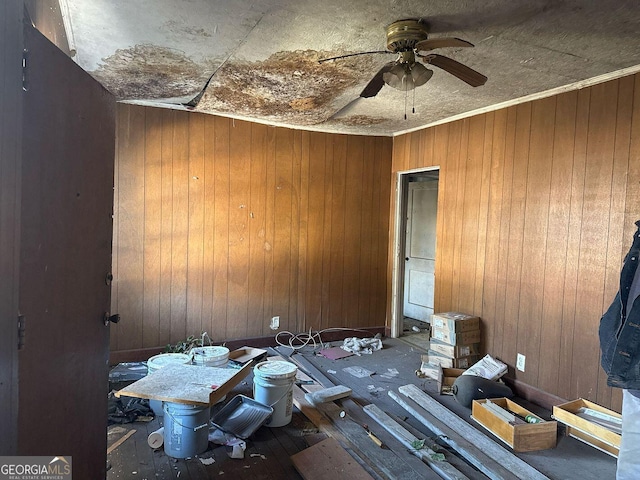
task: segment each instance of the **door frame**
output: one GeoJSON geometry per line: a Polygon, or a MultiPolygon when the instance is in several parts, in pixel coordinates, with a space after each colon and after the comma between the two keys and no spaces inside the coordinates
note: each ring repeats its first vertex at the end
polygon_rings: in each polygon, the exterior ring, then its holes
{"type": "MultiPolygon", "coordinates": [[[[440,171],[440,166],[430,167],[397,172],[395,182],[395,198],[393,242],[392,289],[390,311],[391,317],[390,322],[392,338],[397,338],[401,335],[403,328],[404,288],[406,241],[407,210],[408,204],[408,186],[410,178],[431,172],[440,171]]],[[[437,263],[437,248],[436,250],[436,265],[437,263]]]]}

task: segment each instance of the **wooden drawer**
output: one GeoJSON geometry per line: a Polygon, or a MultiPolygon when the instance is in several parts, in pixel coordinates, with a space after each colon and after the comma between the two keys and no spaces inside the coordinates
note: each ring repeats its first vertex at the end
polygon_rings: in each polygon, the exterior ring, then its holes
{"type": "Polygon", "coordinates": [[[588,408],[611,416],[620,419],[621,415],[616,412],[584,399],[578,399],[573,401],[558,405],[553,407],[553,418],[566,426],[566,431],[567,435],[571,436],[617,458],[619,451],[621,435],[607,428],[587,419],[576,415],[581,408],[588,408]]]}
{"type": "MultiPolygon", "coordinates": [[[[489,400],[482,399],[473,401],[471,418],[477,422],[517,452],[537,451],[556,447],[557,438],[557,421],[543,421],[539,423],[511,423],[482,405],[489,400]]],[[[514,402],[506,398],[488,399],[501,407],[522,417],[529,415],[539,418],[531,412],[514,402]]]]}

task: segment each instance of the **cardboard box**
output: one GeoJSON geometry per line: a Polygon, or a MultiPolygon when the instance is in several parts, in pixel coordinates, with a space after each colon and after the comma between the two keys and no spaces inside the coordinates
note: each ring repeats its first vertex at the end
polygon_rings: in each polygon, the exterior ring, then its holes
{"type": "Polygon", "coordinates": [[[503,362],[498,359],[494,359],[491,355],[487,354],[479,361],[467,369],[464,375],[473,375],[489,379],[490,380],[496,380],[503,376],[508,371],[508,366],[503,362]]]}
{"type": "Polygon", "coordinates": [[[428,354],[426,355],[428,363],[429,363],[441,366],[444,368],[458,368],[465,369],[476,363],[479,359],[479,355],[466,356],[468,357],[451,358],[440,354],[431,350],[428,350],[428,354]]]}
{"type": "Polygon", "coordinates": [[[478,330],[480,329],[480,318],[457,312],[446,312],[444,313],[433,314],[431,318],[431,326],[442,329],[446,329],[452,332],[460,333],[462,332],[478,330]]]}
{"type": "Polygon", "coordinates": [[[466,357],[472,355],[480,355],[480,343],[475,343],[468,345],[461,345],[457,346],[448,344],[431,337],[429,349],[441,355],[452,358],[466,357]]]}
{"type": "Polygon", "coordinates": [[[439,367],[439,373],[437,382],[439,394],[443,394],[452,395],[451,387],[452,387],[455,380],[466,370],[461,368],[445,368],[439,367]]]}
{"type": "Polygon", "coordinates": [[[553,407],[553,413],[552,417],[566,426],[566,434],[575,438],[617,458],[619,453],[621,435],[595,422],[585,418],[578,416],[580,408],[587,408],[621,420],[620,414],[592,402],[581,398],[576,400],[559,405],[553,407]]]}
{"type": "Polygon", "coordinates": [[[509,446],[516,452],[522,452],[542,450],[556,447],[557,431],[557,421],[543,421],[539,423],[528,423],[520,418],[529,415],[539,418],[531,412],[514,402],[506,398],[474,400],[472,404],[472,414],[471,418],[509,446]],[[506,410],[515,414],[516,421],[512,423],[483,405],[489,401],[506,410]]]}
{"type": "Polygon", "coordinates": [[[229,354],[229,359],[239,364],[243,365],[252,360],[256,360],[256,362],[266,356],[267,351],[259,348],[245,346],[232,351],[229,354]]]}
{"type": "Polygon", "coordinates": [[[458,333],[453,332],[449,330],[432,326],[431,331],[431,337],[447,344],[455,346],[467,345],[481,342],[480,329],[458,333]]]}
{"type": "Polygon", "coordinates": [[[415,372],[418,377],[423,378],[430,378],[434,380],[438,379],[440,372],[440,366],[432,364],[428,362],[428,355],[421,355],[421,365],[419,369],[415,372]]]}

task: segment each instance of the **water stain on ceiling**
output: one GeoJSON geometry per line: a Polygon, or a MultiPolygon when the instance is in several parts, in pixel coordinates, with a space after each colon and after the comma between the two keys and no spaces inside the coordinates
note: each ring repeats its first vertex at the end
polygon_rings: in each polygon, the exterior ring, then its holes
{"type": "Polygon", "coordinates": [[[202,89],[208,78],[207,69],[190,59],[182,51],[156,45],[145,44],[134,46],[130,48],[116,50],[114,54],[104,59],[97,69],[90,73],[120,100],[143,99],[158,99],[187,96],[196,96],[202,89]]]}
{"type": "Polygon", "coordinates": [[[372,58],[364,56],[351,58],[343,62],[318,63],[319,59],[334,56],[335,52],[320,52],[312,50],[287,52],[283,51],[270,55],[265,61],[246,62],[230,60],[216,71],[205,93],[197,107],[197,111],[212,112],[224,112],[267,119],[276,119],[301,125],[312,125],[324,122],[339,109],[333,102],[350,87],[356,86],[361,79],[358,72],[371,70],[374,66],[372,58]]]}
{"type": "Polygon", "coordinates": [[[634,0],[488,0],[481,2],[470,0],[370,0],[362,2],[295,0],[182,0],[65,0],[69,7],[69,23],[75,39],[76,62],[116,95],[117,100],[162,107],[179,108],[264,122],[287,127],[370,135],[392,135],[511,104],[571,89],[640,71],[640,2],[634,0]],[[395,60],[396,56],[377,54],[352,57],[321,64],[316,62],[323,57],[386,49],[385,28],[395,21],[408,18],[421,19],[428,27],[429,38],[456,37],[472,42],[474,48],[440,48],[436,52],[464,64],[489,77],[485,85],[474,88],[436,66],[430,81],[408,94],[385,85],[373,98],[359,98],[360,93],[385,63],[395,60]]]}

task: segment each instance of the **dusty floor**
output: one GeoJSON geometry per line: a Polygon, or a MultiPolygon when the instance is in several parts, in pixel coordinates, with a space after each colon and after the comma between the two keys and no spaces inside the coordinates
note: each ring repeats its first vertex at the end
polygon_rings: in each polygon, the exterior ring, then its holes
{"type": "MultiPolygon", "coordinates": [[[[323,435],[313,434],[318,430],[301,414],[295,411],[291,425],[271,429],[263,426],[248,440],[245,459],[229,459],[224,447],[211,444],[209,450],[197,458],[178,460],[170,458],[160,449],[154,451],[147,444],[147,435],[161,426],[162,418],[146,423],[138,422],[110,427],[109,445],[113,443],[131,429],[136,429],[136,433],[108,455],[109,468],[106,479],[206,479],[217,478],[290,479],[301,478],[290,462],[289,456],[318,441],[323,435]]],[[[360,405],[374,403],[383,410],[404,419],[414,428],[426,436],[433,435],[389,397],[388,391],[412,383],[429,393],[450,409],[475,426],[470,419],[470,411],[456,403],[452,396],[437,395],[435,381],[422,379],[415,376],[423,350],[419,347],[423,333],[408,333],[405,341],[398,339],[384,339],[384,349],[371,355],[353,356],[333,361],[317,355],[309,348],[298,351],[335,384],[345,384],[353,390],[352,398],[360,405]],[[358,378],[343,369],[356,366],[376,373],[366,378],[358,378]]],[[[557,448],[517,455],[551,479],[566,480],[603,480],[615,478],[616,459],[563,434],[560,427],[557,448]]],[[[466,464],[459,468],[471,479],[486,479],[485,475],[466,464]]],[[[252,379],[249,377],[232,392],[251,395],[252,379]]],[[[550,413],[520,400],[521,405],[550,420],[550,413]]],[[[388,433],[370,428],[385,442],[388,433]]],[[[451,462],[457,465],[465,463],[451,455],[451,462]]]]}

